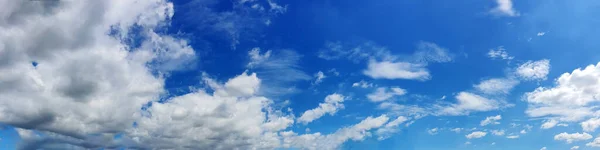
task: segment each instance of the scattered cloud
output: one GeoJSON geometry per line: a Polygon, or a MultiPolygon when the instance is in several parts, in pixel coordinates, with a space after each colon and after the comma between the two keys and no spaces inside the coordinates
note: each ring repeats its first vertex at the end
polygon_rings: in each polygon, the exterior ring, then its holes
{"type": "Polygon", "coordinates": [[[419,80],[423,81],[424,80],[429,80],[430,76],[429,72],[425,67],[425,65],[421,64],[416,64],[405,62],[380,61],[379,61],[370,60],[368,64],[368,68],[362,72],[371,78],[378,79],[402,79],[419,80]]]}
{"type": "Polygon", "coordinates": [[[479,112],[486,111],[495,110],[506,107],[512,107],[512,104],[506,104],[505,102],[486,98],[476,94],[467,92],[459,92],[456,97],[457,103],[446,105],[442,105],[436,106],[439,111],[435,114],[440,115],[463,115],[468,114],[472,112],[479,112]]]}
{"type": "Polygon", "coordinates": [[[587,143],[586,146],[591,147],[600,147],[600,137],[595,138],[592,142],[587,143]]]}
{"type": "Polygon", "coordinates": [[[547,150],[547,147],[543,147],[539,150],[547,150]]]}
{"type": "Polygon", "coordinates": [[[555,127],[558,123],[558,121],[553,119],[552,119],[545,121],[541,126],[540,128],[543,129],[549,129],[555,127]]]}
{"type": "Polygon", "coordinates": [[[323,79],[327,78],[322,71],[320,71],[314,74],[315,80],[313,83],[315,85],[316,85],[322,82],[323,80],[323,79]]]}
{"type": "Polygon", "coordinates": [[[543,36],[547,33],[545,32],[539,32],[538,31],[537,36],[543,36]]]}
{"type": "Polygon", "coordinates": [[[367,95],[367,97],[370,101],[375,102],[379,102],[387,100],[395,96],[399,96],[404,95],[406,94],[406,90],[398,87],[390,87],[392,88],[384,87],[380,87],[382,88],[377,88],[374,92],[367,95]]]}
{"type": "Polygon", "coordinates": [[[536,61],[529,61],[525,63],[520,65],[516,70],[516,74],[520,77],[525,80],[546,80],[546,76],[547,76],[550,70],[550,62],[547,58],[542,60],[536,61]]]}
{"type": "Polygon", "coordinates": [[[510,60],[514,59],[514,56],[510,56],[506,50],[503,46],[501,46],[494,49],[489,49],[491,50],[487,53],[488,57],[494,59],[510,60]]]}
{"type": "Polygon", "coordinates": [[[580,148],[579,146],[574,146],[569,149],[571,150],[576,150],[580,148]]]}
{"type": "Polygon", "coordinates": [[[282,95],[296,92],[297,89],[293,86],[293,82],[310,80],[312,77],[303,71],[298,64],[302,56],[293,50],[283,49],[275,51],[271,50],[261,53],[261,48],[254,48],[248,52],[249,61],[246,67],[251,71],[256,72],[263,81],[264,86],[261,89],[260,93],[264,95],[282,95]]]}
{"type": "Polygon", "coordinates": [[[582,128],[583,128],[583,131],[590,132],[594,132],[599,126],[600,128],[600,118],[592,118],[588,120],[580,123],[582,128]]]}
{"type": "Polygon", "coordinates": [[[510,136],[506,136],[506,138],[511,139],[515,139],[521,137],[518,135],[508,135],[510,136]]]}
{"type": "Polygon", "coordinates": [[[570,144],[571,143],[577,141],[589,140],[589,139],[593,138],[590,134],[583,132],[585,133],[575,133],[569,134],[565,132],[558,134],[554,136],[554,140],[560,141],[564,141],[570,144]]]}
{"type": "Polygon", "coordinates": [[[474,85],[475,89],[482,92],[486,94],[492,95],[503,94],[508,94],[518,83],[519,85],[519,81],[514,79],[500,78],[495,78],[491,79],[485,80],[480,83],[476,85],[474,85]]]}
{"type": "Polygon", "coordinates": [[[499,136],[504,136],[505,135],[505,131],[503,130],[493,130],[490,132],[494,135],[499,136]]]}
{"type": "Polygon", "coordinates": [[[434,128],[430,129],[427,131],[430,135],[434,135],[438,133],[439,129],[440,128],[434,128]]]}
{"type": "Polygon", "coordinates": [[[464,128],[453,128],[449,130],[455,132],[457,133],[460,133],[463,129],[464,128]]]}
{"type": "Polygon", "coordinates": [[[561,121],[579,121],[585,119],[593,114],[593,107],[592,103],[599,101],[598,93],[600,93],[600,64],[598,65],[590,65],[583,69],[576,69],[570,73],[565,73],[556,79],[555,87],[538,87],[533,91],[524,94],[524,98],[530,105],[526,112],[530,117],[542,117],[544,116],[553,117],[561,121]]]}
{"type": "Polygon", "coordinates": [[[353,87],[368,88],[374,87],[374,84],[372,83],[367,82],[363,80],[361,80],[361,81],[353,83],[352,86],[353,87]]]}
{"type": "Polygon", "coordinates": [[[487,135],[487,133],[485,132],[480,131],[476,131],[471,133],[467,135],[466,134],[466,138],[470,139],[474,139],[481,138],[487,135]]]}
{"type": "Polygon", "coordinates": [[[490,11],[491,13],[496,15],[501,16],[515,17],[521,15],[513,8],[513,4],[512,0],[496,0],[496,2],[497,6],[490,11]]]}
{"type": "Polygon", "coordinates": [[[340,94],[334,93],[335,94],[331,94],[326,97],[324,103],[319,103],[319,107],[309,110],[306,111],[296,120],[300,123],[307,124],[321,117],[326,114],[334,115],[339,109],[343,109],[344,107],[345,106],[341,103],[344,102],[345,98],[344,96],[340,94]]]}
{"type": "Polygon", "coordinates": [[[498,116],[494,116],[486,117],[486,119],[481,121],[480,124],[481,126],[485,126],[491,124],[500,124],[500,122],[497,122],[502,119],[501,116],[502,115],[496,115],[498,116]]]}

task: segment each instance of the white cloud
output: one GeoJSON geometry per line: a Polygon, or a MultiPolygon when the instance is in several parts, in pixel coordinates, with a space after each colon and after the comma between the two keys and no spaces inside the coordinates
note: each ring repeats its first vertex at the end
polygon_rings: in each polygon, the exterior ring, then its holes
{"type": "Polygon", "coordinates": [[[261,55],[261,48],[254,48],[247,53],[250,60],[247,65],[247,67],[250,71],[255,72],[259,75],[260,78],[264,79],[262,84],[266,85],[262,87],[260,93],[264,95],[282,95],[297,92],[297,89],[293,86],[294,82],[310,80],[312,77],[301,70],[300,66],[298,64],[302,56],[296,52],[288,49],[268,50],[261,55]]]}
{"type": "Polygon", "coordinates": [[[427,131],[430,135],[434,135],[438,133],[439,129],[440,128],[434,128],[430,129],[427,131]]]}
{"type": "Polygon", "coordinates": [[[490,12],[496,15],[503,16],[507,16],[512,17],[519,16],[519,13],[513,8],[513,4],[512,0],[496,0],[496,2],[497,6],[493,9],[490,12]]]}
{"type": "Polygon", "coordinates": [[[583,131],[592,132],[594,132],[599,126],[600,128],[600,118],[592,118],[588,120],[580,123],[582,128],[583,128],[583,131]]]}
{"type": "Polygon", "coordinates": [[[558,121],[553,119],[552,119],[545,121],[541,126],[540,128],[543,129],[549,129],[555,127],[558,123],[558,121]]]}
{"type": "Polygon", "coordinates": [[[463,115],[468,114],[472,112],[480,112],[485,111],[496,110],[505,107],[512,107],[512,104],[505,104],[504,102],[486,98],[472,93],[466,92],[460,92],[455,98],[457,99],[457,103],[446,106],[437,106],[439,110],[435,113],[438,115],[463,115]]]}
{"type": "Polygon", "coordinates": [[[452,129],[449,130],[457,133],[460,133],[463,129],[464,128],[454,128],[452,129]]]}
{"type": "Polygon", "coordinates": [[[425,67],[424,69],[425,65],[419,64],[415,64],[406,62],[402,62],[380,61],[370,60],[368,64],[368,68],[362,72],[371,78],[378,79],[400,79],[423,80],[427,80],[431,78],[429,72],[425,67]]]}
{"type": "Polygon", "coordinates": [[[385,114],[376,118],[368,117],[359,123],[352,126],[346,127],[339,129],[332,134],[322,135],[321,133],[305,134],[299,135],[291,131],[280,132],[283,139],[283,148],[292,147],[298,147],[298,148],[314,150],[319,149],[329,150],[338,149],[340,145],[344,143],[349,140],[360,141],[367,137],[371,136],[370,130],[376,129],[384,125],[389,119],[385,114]]]}
{"type": "Polygon", "coordinates": [[[543,36],[547,33],[545,32],[539,32],[538,31],[537,36],[543,36]]]}
{"type": "Polygon", "coordinates": [[[539,150],[547,150],[547,148],[545,147],[543,147],[539,150]]]}
{"type": "Polygon", "coordinates": [[[377,88],[374,92],[367,95],[367,97],[370,101],[375,102],[381,102],[389,99],[395,96],[400,96],[406,94],[406,90],[402,89],[403,88],[393,87],[389,88],[385,87],[380,87],[382,88],[377,88]]]}
{"type": "Polygon", "coordinates": [[[579,146],[574,146],[569,149],[571,150],[576,150],[580,148],[579,146]]]}
{"type": "Polygon", "coordinates": [[[485,80],[478,84],[473,86],[476,88],[476,89],[486,94],[491,94],[489,95],[498,94],[508,94],[512,88],[516,86],[519,82],[518,80],[502,78],[495,78],[491,79],[485,80]]]}
{"type": "MultiPolygon", "coordinates": [[[[104,1],[62,1],[42,2],[20,1],[2,1],[2,5],[7,8],[0,12],[0,57],[0,122],[19,128],[23,128],[84,139],[92,134],[110,134],[122,132],[132,124],[140,115],[140,108],[148,102],[159,99],[160,95],[164,93],[164,80],[162,76],[187,64],[195,58],[195,53],[185,40],[153,31],[167,26],[174,12],[172,3],[162,0],[135,1],[119,0],[106,0],[104,1]],[[136,47],[125,44],[132,33],[144,38],[138,39],[140,46],[136,47]],[[129,30],[136,25],[141,31],[134,32],[129,30]],[[32,66],[32,61],[36,62],[37,66],[32,66]],[[153,71],[162,75],[153,75],[153,71]],[[108,35],[109,31],[115,35],[108,35]]],[[[95,144],[88,144],[85,148],[99,146],[95,144]]]]}
{"type": "Polygon", "coordinates": [[[359,81],[361,82],[356,82],[352,84],[352,87],[369,88],[374,86],[373,83],[369,83],[363,80],[359,81]]]}
{"type": "Polygon", "coordinates": [[[467,135],[466,134],[466,138],[471,139],[481,138],[487,135],[487,133],[485,132],[480,131],[476,131],[471,133],[467,135]]]}
{"type": "Polygon", "coordinates": [[[389,138],[392,134],[397,132],[398,130],[398,126],[408,120],[409,119],[403,116],[400,116],[395,119],[391,121],[386,124],[381,128],[377,129],[377,131],[376,132],[379,137],[378,136],[378,140],[383,140],[389,138]]]}
{"type": "Polygon", "coordinates": [[[505,60],[510,60],[514,59],[514,56],[510,56],[502,46],[501,46],[494,49],[489,49],[491,50],[487,53],[488,57],[495,59],[497,58],[505,60]]]}
{"type": "Polygon", "coordinates": [[[481,126],[485,126],[489,124],[499,124],[501,123],[497,121],[500,120],[501,120],[501,115],[496,115],[498,116],[494,116],[486,117],[486,119],[481,121],[480,124],[481,126]]]}
{"type": "Polygon", "coordinates": [[[531,105],[526,112],[530,117],[541,117],[546,116],[555,117],[562,121],[577,121],[585,119],[593,114],[593,107],[592,103],[600,101],[600,96],[598,96],[600,92],[600,64],[596,65],[590,65],[583,69],[576,69],[570,73],[565,73],[556,79],[556,83],[554,87],[540,87],[532,92],[529,92],[524,95],[525,100],[531,105]]]}
{"type": "Polygon", "coordinates": [[[525,80],[546,80],[547,77],[546,77],[550,70],[550,62],[547,58],[542,60],[536,61],[529,61],[525,63],[520,65],[516,70],[516,74],[520,77],[525,80]]]}
{"type": "Polygon", "coordinates": [[[334,115],[339,110],[344,108],[343,101],[344,103],[345,98],[344,96],[340,94],[334,93],[335,94],[331,94],[326,97],[324,103],[319,103],[319,107],[309,110],[306,111],[297,119],[299,123],[307,124],[321,117],[326,114],[334,115]]]}
{"type": "Polygon", "coordinates": [[[577,141],[589,140],[589,139],[593,138],[590,134],[583,132],[585,133],[575,133],[569,134],[565,132],[558,134],[554,136],[554,140],[560,141],[564,141],[570,144],[571,143],[577,141]]]}
{"type": "Polygon", "coordinates": [[[327,78],[322,71],[320,71],[314,74],[315,79],[316,78],[314,82],[313,81],[313,85],[314,83],[315,85],[320,83],[324,80],[323,79],[327,78]]]}
{"type": "Polygon", "coordinates": [[[492,134],[497,136],[501,136],[505,135],[505,131],[503,130],[492,130],[491,132],[492,134]]]}
{"type": "Polygon", "coordinates": [[[600,137],[595,138],[592,142],[587,143],[586,146],[591,147],[600,147],[600,137]]]}
{"type": "Polygon", "coordinates": [[[525,130],[521,130],[520,133],[522,134],[526,134],[528,132],[525,130]]]}
{"type": "Polygon", "coordinates": [[[521,137],[518,135],[508,135],[510,136],[506,136],[506,138],[511,139],[515,139],[521,137]]]}

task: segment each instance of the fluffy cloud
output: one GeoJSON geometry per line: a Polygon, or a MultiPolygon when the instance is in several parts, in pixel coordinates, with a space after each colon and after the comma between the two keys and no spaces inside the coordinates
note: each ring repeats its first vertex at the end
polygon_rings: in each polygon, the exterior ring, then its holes
{"type": "Polygon", "coordinates": [[[420,64],[416,64],[405,62],[378,61],[372,60],[368,62],[368,68],[362,72],[371,78],[378,79],[401,79],[424,80],[428,80],[430,77],[429,71],[425,68],[425,65],[420,64]]]}
{"type": "Polygon", "coordinates": [[[495,78],[491,79],[485,80],[480,83],[476,85],[474,85],[475,89],[484,93],[487,94],[493,95],[494,94],[508,94],[512,88],[516,86],[519,82],[518,80],[502,78],[495,78]]]}
{"type": "Polygon", "coordinates": [[[440,129],[438,128],[433,128],[426,131],[431,135],[433,135],[437,134],[440,129]]]}
{"type": "Polygon", "coordinates": [[[556,79],[556,85],[553,87],[540,87],[531,92],[526,93],[524,96],[525,99],[530,105],[526,113],[532,117],[551,116],[563,121],[578,121],[587,118],[593,114],[593,107],[592,103],[599,101],[600,89],[600,64],[596,65],[590,65],[583,69],[576,69],[570,73],[565,73],[556,79]]]}
{"type": "Polygon", "coordinates": [[[496,15],[503,16],[507,16],[512,17],[519,16],[519,13],[513,8],[513,4],[512,0],[496,0],[496,2],[497,6],[493,9],[490,12],[496,15]]]}
{"type": "Polygon", "coordinates": [[[587,143],[586,146],[593,147],[600,147],[600,137],[595,138],[592,142],[587,143]]]}
{"type": "Polygon", "coordinates": [[[509,55],[506,51],[501,45],[500,47],[499,47],[495,49],[490,49],[490,50],[487,54],[489,58],[495,59],[497,58],[505,60],[510,60],[514,59],[514,57],[509,55]]]}
{"type": "Polygon", "coordinates": [[[260,80],[253,74],[244,73],[229,80],[223,85],[213,82],[210,87],[214,89],[213,95],[202,90],[169,99],[166,103],[153,103],[151,107],[146,109],[147,115],[137,122],[137,127],[128,130],[127,138],[132,139],[135,147],[148,148],[175,149],[183,148],[206,149],[261,148],[271,148],[278,147],[280,142],[276,132],[285,129],[295,122],[290,116],[285,116],[269,107],[271,101],[264,97],[254,96],[256,90],[239,90],[243,89],[252,89],[260,85],[260,80]]]}
{"type": "Polygon", "coordinates": [[[325,98],[325,102],[319,104],[319,107],[309,110],[305,111],[298,119],[298,122],[306,124],[311,122],[321,117],[326,114],[334,115],[339,109],[343,109],[344,105],[341,103],[344,102],[345,98],[344,96],[340,94],[335,93],[330,95],[329,95],[325,98]]]}
{"type": "Polygon", "coordinates": [[[543,147],[539,150],[547,150],[547,147],[543,147]]]}
{"type": "Polygon", "coordinates": [[[571,150],[576,150],[580,148],[579,146],[574,146],[569,149],[571,150]]]}
{"type": "Polygon", "coordinates": [[[554,140],[561,141],[566,141],[564,142],[571,143],[577,141],[589,140],[589,139],[593,138],[590,134],[583,132],[585,133],[575,133],[569,134],[565,132],[558,134],[554,136],[554,140]]]}
{"type": "Polygon", "coordinates": [[[476,131],[471,133],[467,135],[466,134],[466,138],[471,139],[481,138],[487,135],[487,133],[485,132],[480,131],[476,131]]]}
{"type": "Polygon", "coordinates": [[[440,110],[435,113],[438,115],[463,115],[468,114],[472,112],[477,112],[494,110],[499,109],[505,107],[511,107],[511,104],[505,104],[504,102],[483,97],[482,96],[467,92],[460,92],[455,98],[457,99],[457,103],[452,104],[445,106],[435,106],[440,110]]]}
{"type": "Polygon", "coordinates": [[[386,88],[388,87],[384,87],[380,88],[377,88],[374,92],[367,95],[367,97],[370,101],[375,102],[379,102],[387,100],[395,96],[400,96],[406,94],[406,90],[396,87],[386,88]]]}
{"type": "Polygon", "coordinates": [[[485,126],[491,124],[499,124],[501,123],[497,121],[500,120],[501,120],[501,115],[496,115],[498,116],[494,116],[486,117],[486,119],[481,121],[480,124],[481,126],[485,126]]]}
{"type": "Polygon", "coordinates": [[[542,59],[544,60],[534,61],[529,61],[525,63],[520,65],[516,70],[517,75],[525,80],[544,80],[548,77],[546,77],[550,70],[550,61],[546,59],[542,59]]]}
{"type": "Polygon", "coordinates": [[[157,71],[162,75],[195,58],[193,50],[185,40],[153,32],[157,28],[164,27],[173,14],[173,5],[165,0],[133,1],[119,0],[107,0],[105,1],[3,1],[2,5],[7,8],[0,12],[0,54],[0,122],[20,128],[36,130],[83,139],[91,134],[118,133],[131,126],[140,115],[140,109],[144,104],[157,99],[163,92],[163,77],[151,73],[157,71]],[[132,33],[144,38],[138,41],[141,46],[133,47],[125,44],[132,33]],[[139,32],[129,31],[134,26],[139,27],[139,32]],[[109,31],[115,34],[108,35],[109,31]]]}
{"type": "Polygon", "coordinates": [[[595,131],[599,126],[600,128],[600,118],[592,118],[586,121],[582,122],[581,123],[581,127],[582,127],[584,131],[591,132],[595,131]]]}
{"type": "Polygon", "coordinates": [[[543,129],[549,129],[555,127],[558,123],[558,121],[553,119],[552,119],[545,121],[541,126],[540,128],[543,129]]]}

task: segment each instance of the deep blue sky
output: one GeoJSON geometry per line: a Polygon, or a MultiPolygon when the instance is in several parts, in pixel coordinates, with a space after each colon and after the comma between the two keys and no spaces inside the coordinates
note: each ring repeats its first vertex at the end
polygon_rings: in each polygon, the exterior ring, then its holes
{"type": "MultiPolygon", "coordinates": [[[[284,130],[302,134],[319,133],[326,135],[356,124],[370,116],[376,117],[385,114],[392,120],[401,115],[410,119],[394,128],[398,130],[382,140],[373,128],[363,139],[348,140],[339,145],[338,149],[416,149],[420,150],[517,149],[568,149],[578,145],[582,149],[593,149],[598,147],[585,146],[594,138],[586,138],[569,143],[555,137],[562,133],[584,133],[596,137],[599,133],[594,130],[583,130],[580,123],[599,116],[589,115],[577,120],[569,120],[555,114],[533,116],[531,111],[541,105],[525,95],[539,87],[552,88],[558,85],[556,79],[579,68],[597,64],[600,60],[600,29],[600,21],[597,16],[600,11],[600,2],[592,0],[569,1],[555,0],[466,0],[460,1],[398,0],[362,1],[355,0],[257,1],[238,4],[238,1],[200,0],[173,0],[174,16],[168,20],[169,25],[156,30],[157,33],[185,39],[194,50],[196,60],[164,75],[164,88],[167,92],[159,98],[160,103],[168,102],[175,97],[188,94],[200,88],[212,92],[203,75],[224,83],[244,72],[256,73],[261,82],[261,89],[257,94],[272,100],[274,106],[293,116],[295,123],[284,130]],[[375,77],[366,73],[372,65],[385,62],[421,65],[407,70],[423,68],[429,74],[427,80],[404,77],[375,77]],[[304,124],[298,121],[304,112],[319,107],[327,96],[335,93],[345,96],[344,106],[304,124]],[[462,110],[458,115],[445,112],[445,108],[458,107],[461,97],[465,92],[498,102],[488,109],[476,102],[472,102],[475,107],[462,110]],[[248,52],[259,47],[261,56],[270,50],[269,62],[283,67],[252,67],[248,64],[255,61],[248,52]],[[518,71],[530,63],[547,61],[538,77],[530,79],[518,71]],[[403,88],[404,93],[390,96],[380,101],[372,100],[368,95],[376,94],[378,89],[386,89],[403,88]],[[494,79],[507,79],[488,88],[493,92],[485,92],[475,86],[494,79]],[[394,110],[381,108],[383,103],[408,107],[394,110]],[[285,11],[269,10],[272,1],[285,7],[285,11]],[[500,115],[495,123],[482,125],[483,119],[500,115]],[[415,61],[423,57],[449,58],[445,61],[428,60],[415,61]],[[255,3],[268,9],[260,12],[250,7],[255,3]],[[501,1],[513,3],[508,9],[500,9],[501,1]],[[466,136],[477,132],[485,132],[485,136],[472,138],[466,136]],[[557,121],[551,128],[541,127],[544,122],[557,121]],[[323,53],[339,54],[338,58],[324,58],[323,53]],[[363,88],[352,85],[361,81],[371,85],[363,88]],[[492,55],[491,52],[503,52],[507,59],[492,55]],[[320,71],[326,77],[320,80],[317,76],[320,71]],[[423,109],[419,112],[412,111],[409,107],[423,109]],[[332,45],[341,47],[340,51],[333,50],[332,45]],[[349,54],[360,48],[356,55],[349,54]],[[505,91],[497,90],[507,86],[505,91]],[[516,139],[506,138],[518,135],[516,139]],[[390,55],[395,59],[385,59],[390,55]],[[493,134],[500,130],[503,134],[493,134]],[[457,128],[461,131],[450,131],[457,128]],[[387,54],[378,55],[382,51],[387,54]]],[[[21,140],[14,127],[6,123],[6,128],[0,131],[0,149],[14,149],[21,140]]],[[[589,108],[597,114],[595,105],[600,98],[594,97],[585,105],[573,106],[568,109],[589,108]]],[[[137,37],[135,31],[130,37],[132,41],[145,41],[143,37],[137,37]]],[[[404,70],[386,66],[379,72],[404,70]]],[[[600,76],[590,75],[589,79],[595,79],[600,76]]],[[[137,44],[126,43],[133,48],[137,44]]],[[[568,110],[559,110],[569,114],[568,110]]]]}

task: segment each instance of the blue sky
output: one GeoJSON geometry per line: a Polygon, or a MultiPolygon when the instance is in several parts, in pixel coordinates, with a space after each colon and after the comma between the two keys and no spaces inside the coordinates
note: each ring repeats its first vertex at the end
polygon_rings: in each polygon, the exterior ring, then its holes
{"type": "Polygon", "coordinates": [[[600,2],[590,0],[572,1],[550,0],[478,0],[456,1],[408,0],[354,1],[315,0],[301,1],[269,0],[169,0],[45,1],[0,1],[10,9],[0,13],[0,149],[123,149],[130,148],[153,149],[398,149],[404,150],[553,149],[596,149],[600,147],[600,112],[596,106],[600,100],[600,46],[597,14],[600,2]]]}

